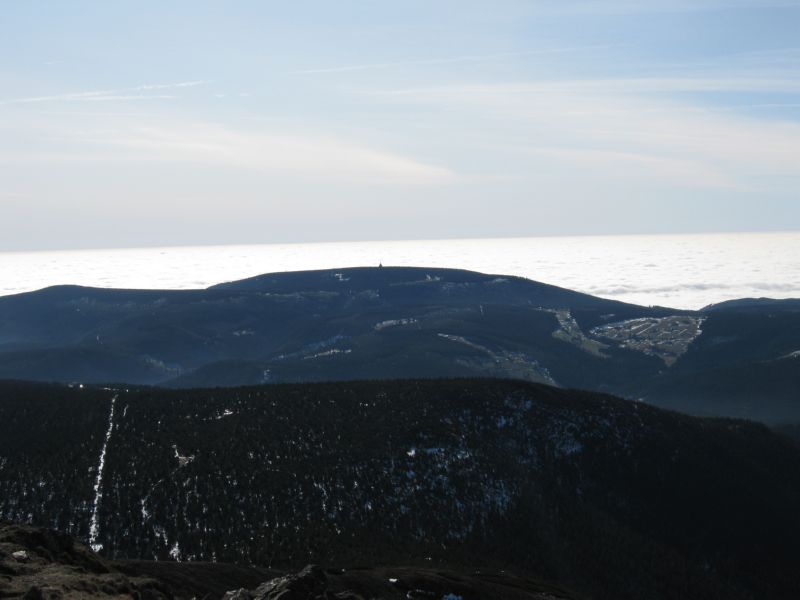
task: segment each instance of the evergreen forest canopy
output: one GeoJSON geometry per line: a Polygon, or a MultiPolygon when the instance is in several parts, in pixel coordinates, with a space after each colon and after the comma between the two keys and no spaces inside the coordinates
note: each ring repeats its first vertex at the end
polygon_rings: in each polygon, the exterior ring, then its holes
{"type": "Polygon", "coordinates": [[[0,384],[0,518],[57,528],[93,543],[105,557],[247,562],[289,570],[316,561],[335,566],[407,564],[453,568],[506,568],[543,577],[598,598],[795,598],[800,588],[797,574],[800,485],[798,446],[763,426],[743,421],[695,418],[604,395],[515,381],[454,379],[295,384],[204,390],[78,386],[9,382],[0,384]]]}

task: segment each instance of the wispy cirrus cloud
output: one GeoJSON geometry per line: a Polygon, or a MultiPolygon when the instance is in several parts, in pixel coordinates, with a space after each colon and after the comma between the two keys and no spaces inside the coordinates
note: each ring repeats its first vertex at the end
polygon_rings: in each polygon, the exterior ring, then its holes
{"type": "Polygon", "coordinates": [[[634,94],[698,92],[743,92],[800,94],[800,79],[793,77],[758,77],[746,76],[708,77],[695,76],[691,77],[643,77],[547,80],[541,81],[438,86],[365,92],[377,96],[408,96],[433,97],[439,94],[447,96],[457,92],[468,95],[494,94],[498,93],[520,95],[528,95],[554,93],[601,93],[634,94]]]}
{"type": "Polygon", "coordinates": [[[377,63],[369,63],[316,68],[293,71],[289,74],[297,75],[335,73],[385,69],[408,66],[427,66],[490,61],[529,56],[567,53],[596,50],[607,49],[625,46],[625,44],[605,44],[599,45],[575,46],[558,48],[535,49],[524,51],[506,52],[478,55],[469,55],[426,59],[406,60],[377,63]]]}
{"type": "Polygon", "coordinates": [[[782,9],[800,8],[800,0],[649,0],[645,1],[639,0],[546,0],[535,5],[535,10],[539,12],[573,15],[586,14],[592,15],[605,14],[656,13],[672,13],[752,9],[767,9],[771,8],[782,9]]]}
{"type": "Polygon", "coordinates": [[[578,170],[585,177],[633,182],[647,180],[658,186],[751,190],[752,181],[764,182],[777,177],[794,177],[800,170],[800,123],[788,119],[758,118],[694,102],[682,92],[752,92],[800,94],[800,82],[788,78],[758,79],[734,77],[712,79],[686,78],[603,79],[436,86],[380,92],[389,101],[432,107],[434,114],[458,114],[475,122],[489,122],[495,131],[493,143],[496,151],[524,157],[519,164],[578,170]]]}
{"type": "Polygon", "coordinates": [[[117,101],[129,101],[163,99],[173,99],[177,97],[173,94],[151,93],[162,90],[170,90],[193,87],[209,83],[211,81],[201,80],[162,84],[145,84],[128,88],[97,90],[66,93],[53,95],[26,97],[0,100],[0,105],[24,104],[50,102],[94,102],[117,101]]]}
{"type": "Polygon", "coordinates": [[[570,165],[581,172],[584,177],[590,176],[596,179],[614,180],[631,182],[652,181],[658,182],[662,185],[673,185],[683,187],[723,189],[735,189],[740,187],[734,178],[718,167],[688,158],[683,158],[640,151],[623,151],[607,149],[543,147],[534,146],[525,150],[532,157],[539,160],[548,160],[570,165]]]}
{"type": "Polygon", "coordinates": [[[29,123],[25,127],[26,132],[39,131],[33,142],[45,140],[46,146],[27,152],[19,150],[0,155],[0,164],[70,163],[110,162],[136,164],[190,164],[219,168],[236,168],[265,171],[285,176],[353,183],[405,185],[438,185],[454,183],[460,179],[455,172],[446,167],[428,163],[410,156],[318,132],[307,133],[248,130],[235,129],[216,123],[155,119],[121,119],[115,117],[105,124],[94,119],[85,120],[83,126],[56,124],[45,121],[35,126],[29,123]]]}

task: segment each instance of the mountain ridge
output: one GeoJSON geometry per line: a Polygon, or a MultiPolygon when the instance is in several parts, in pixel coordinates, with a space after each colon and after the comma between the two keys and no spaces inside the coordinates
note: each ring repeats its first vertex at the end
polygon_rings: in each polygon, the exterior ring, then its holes
{"type": "Polygon", "coordinates": [[[612,393],[694,413],[736,416],[774,422],[800,422],[800,401],[792,401],[800,385],[800,375],[791,369],[765,369],[758,365],[800,352],[800,315],[791,300],[723,303],[702,311],[683,311],[621,303],[520,278],[458,270],[414,267],[359,267],[267,274],[197,290],[124,290],[63,286],[0,299],[0,378],[101,383],[112,381],[174,387],[203,387],[289,382],[410,377],[504,377],[612,393]],[[756,389],[762,384],[765,394],[755,394],[741,386],[726,386],[721,373],[754,372],[756,389]],[[688,381],[696,392],[686,402],[688,381]]]}

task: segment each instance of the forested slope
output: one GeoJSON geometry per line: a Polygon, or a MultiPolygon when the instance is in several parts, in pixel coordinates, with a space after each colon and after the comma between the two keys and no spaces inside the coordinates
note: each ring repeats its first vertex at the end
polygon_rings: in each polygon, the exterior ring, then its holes
{"type": "Polygon", "coordinates": [[[92,536],[93,493],[113,398],[114,412],[101,479],[95,543],[110,557],[235,561],[287,567],[316,562],[341,564],[405,563],[513,567],[606,598],[708,598],[795,598],[800,588],[797,572],[800,487],[800,452],[794,444],[758,425],[740,421],[698,419],[611,397],[520,382],[492,380],[429,380],[266,386],[215,390],[101,389],[5,383],[0,394],[0,517],[62,527],[87,540],[92,536]]]}

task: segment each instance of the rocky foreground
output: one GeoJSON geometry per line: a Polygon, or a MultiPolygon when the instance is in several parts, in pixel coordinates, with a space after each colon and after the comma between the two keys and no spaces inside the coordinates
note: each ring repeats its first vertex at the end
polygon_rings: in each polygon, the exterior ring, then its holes
{"type": "Polygon", "coordinates": [[[160,600],[174,597],[169,588],[162,583],[149,577],[129,576],[120,572],[81,544],[76,543],[71,536],[54,531],[27,526],[1,524],[0,529],[0,598],[22,598],[26,600],[88,598],[135,598],[143,600],[160,600]]]}
{"type": "Polygon", "coordinates": [[[188,563],[145,561],[108,561],[68,535],[52,530],[25,525],[0,523],[0,598],[18,598],[26,600],[120,599],[155,600],[318,600],[406,599],[411,600],[555,600],[576,598],[572,594],[541,582],[504,573],[461,573],[429,569],[390,567],[363,569],[325,569],[311,564],[296,574],[281,575],[277,572],[254,567],[216,563],[188,563]]]}

